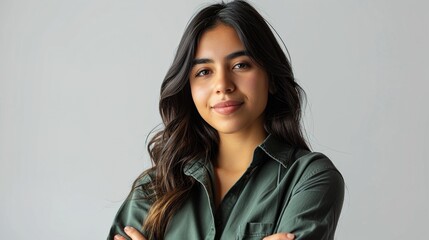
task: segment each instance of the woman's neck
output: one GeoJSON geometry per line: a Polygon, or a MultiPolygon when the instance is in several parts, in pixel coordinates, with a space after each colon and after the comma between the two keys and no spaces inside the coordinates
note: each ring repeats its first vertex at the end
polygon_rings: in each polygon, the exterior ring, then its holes
{"type": "Polygon", "coordinates": [[[266,130],[262,127],[261,129],[257,129],[253,131],[249,131],[245,132],[229,134],[219,134],[220,139],[218,156],[215,165],[216,168],[222,169],[227,171],[231,171],[235,172],[240,171],[242,172],[246,170],[250,164],[253,158],[253,154],[256,147],[263,142],[267,135],[266,130]]]}

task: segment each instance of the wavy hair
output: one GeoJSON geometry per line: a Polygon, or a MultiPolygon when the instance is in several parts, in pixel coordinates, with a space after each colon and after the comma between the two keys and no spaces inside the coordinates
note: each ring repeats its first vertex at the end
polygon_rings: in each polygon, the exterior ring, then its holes
{"type": "Polygon", "coordinates": [[[163,124],[163,129],[155,134],[148,144],[148,150],[154,166],[142,174],[140,178],[149,174],[153,180],[143,185],[143,189],[152,203],[148,215],[143,224],[143,229],[150,239],[163,239],[168,222],[188,197],[195,183],[194,179],[184,174],[184,165],[198,159],[204,159],[208,161],[215,158],[218,151],[219,137],[217,131],[205,122],[198,113],[191,97],[189,79],[190,72],[199,40],[203,33],[219,24],[225,24],[234,28],[252,60],[253,59],[268,73],[270,91],[265,112],[265,128],[267,132],[295,147],[309,149],[301,130],[300,122],[302,101],[305,94],[301,88],[295,81],[290,63],[267,22],[251,5],[244,1],[239,0],[226,3],[222,2],[205,7],[196,14],[188,24],[180,42],[174,60],[161,85],[159,108],[163,124]]]}

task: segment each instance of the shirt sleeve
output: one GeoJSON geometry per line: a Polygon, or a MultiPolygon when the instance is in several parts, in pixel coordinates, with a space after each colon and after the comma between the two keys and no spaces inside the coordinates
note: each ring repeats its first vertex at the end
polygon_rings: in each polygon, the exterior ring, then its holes
{"type": "Polygon", "coordinates": [[[151,206],[149,202],[146,198],[141,185],[134,188],[122,205],[118,211],[115,217],[108,236],[106,240],[112,240],[117,233],[123,236],[127,239],[129,239],[123,230],[125,226],[131,226],[139,230],[144,234],[142,228],[143,222],[147,215],[150,207],[151,206]]]}
{"type": "Polygon", "coordinates": [[[343,204],[344,196],[344,182],[343,178],[333,165],[329,164],[323,164],[324,161],[316,161],[309,165],[300,179],[295,186],[290,199],[283,210],[278,226],[277,232],[290,232],[295,234],[297,240],[329,240],[334,239],[334,235],[343,204]]]}

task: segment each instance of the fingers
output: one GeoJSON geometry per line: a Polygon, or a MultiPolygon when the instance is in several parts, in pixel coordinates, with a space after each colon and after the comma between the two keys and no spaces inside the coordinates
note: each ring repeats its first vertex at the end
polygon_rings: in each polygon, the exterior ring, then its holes
{"type": "Polygon", "coordinates": [[[114,240],[126,240],[124,237],[118,234],[114,236],[114,240]]]}
{"type": "Polygon", "coordinates": [[[295,238],[294,234],[290,233],[276,233],[278,234],[271,235],[264,238],[262,239],[265,240],[293,240],[295,238]]]}
{"type": "MultiPolygon", "coordinates": [[[[125,233],[133,240],[146,240],[146,239],[139,231],[132,227],[128,226],[124,228],[125,233]]],[[[127,239],[118,234],[116,236],[115,234],[114,240],[125,240],[127,239]]]]}

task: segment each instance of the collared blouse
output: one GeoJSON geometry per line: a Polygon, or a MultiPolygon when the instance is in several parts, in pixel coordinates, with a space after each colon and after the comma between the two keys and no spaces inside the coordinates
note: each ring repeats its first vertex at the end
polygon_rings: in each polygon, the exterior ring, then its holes
{"type": "MultiPolygon", "coordinates": [[[[312,239],[323,240],[334,239],[334,234],[341,211],[344,198],[344,180],[340,173],[326,156],[320,153],[294,148],[270,135],[255,150],[251,164],[239,180],[232,186],[216,209],[214,200],[215,180],[214,169],[211,161],[197,160],[187,165],[184,169],[185,174],[195,179],[196,183],[191,191],[190,195],[168,224],[165,235],[165,239],[185,240],[244,239],[261,239],[266,236],[281,232],[287,232],[294,233],[297,240],[308,240],[312,239]]],[[[120,208],[115,218],[109,234],[108,239],[113,239],[115,234],[127,235],[122,231],[125,226],[131,226],[142,231],[142,225],[152,204],[145,197],[142,185],[152,179],[147,175],[141,178],[120,208]]]]}

